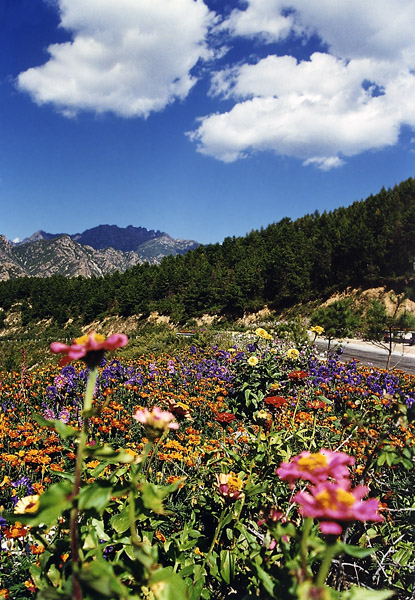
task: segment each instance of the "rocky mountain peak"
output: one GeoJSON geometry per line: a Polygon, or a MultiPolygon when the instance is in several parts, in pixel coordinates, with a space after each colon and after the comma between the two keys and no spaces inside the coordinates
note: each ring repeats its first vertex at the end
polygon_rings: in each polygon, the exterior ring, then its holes
{"type": "Polygon", "coordinates": [[[53,234],[40,230],[18,243],[9,242],[4,236],[0,235],[0,281],[23,276],[46,277],[56,274],[61,274],[69,277],[80,275],[86,277],[100,276],[116,271],[122,272],[135,265],[145,262],[157,264],[166,256],[172,254],[183,254],[200,244],[192,240],[176,240],[167,234],[158,230],[148,230],[143,227],[135,227],[130,225],[124,229],[115,225],[100,225],[77,234],[53,234]]]}

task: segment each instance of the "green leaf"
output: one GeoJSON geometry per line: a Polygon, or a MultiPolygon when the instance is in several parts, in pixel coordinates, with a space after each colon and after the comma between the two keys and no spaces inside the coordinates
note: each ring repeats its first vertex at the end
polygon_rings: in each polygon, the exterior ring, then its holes
{"type": "Polygon", "coordinates": [[[406,458],[402,458],[401,463],[407,471],[414,469],[414,465],[411,460],[410,460],[406,458]]]}
{"type": "Polygon", "coordinates": [[[182,578],[178,574],[173,572],[171,568],[161,568],[153,574],[148,582],[148,586],[157,600],[188,600],[187,590],[186,585],[182,578]]]}
{"type": "Polygon", "coordinates": [[[267,592],[272,596],[273,596],[274,592],[274,584],[269,574],[264,571],[261,566],[255,563],[254,564],[255,568],[257,572],[257,574],[267,592]]]}
{"type": "Polygon", "coordinates": [[[98,480],[80,490],[78,507],[81,511],[93,508],[99,513],[101,513],[107,505],[112,495],[112,487],[110,482],[105,480],[98,480]]]}
{"type": "Polygon", "coordinates": [[[354,586],[341,594],[341,600],[385,600],[392,597],[394,594],[394,592],[389,590],[370,590],[354,586]]]}
{"type": "Polygon", "coordinates": [[[38,424],[42,426],[55,429],[62,438],[65,439],[78,436],[80,432],[75,428],[67,425],[59,420],[48,420],[37,414],[35,414],[34,417],[38,424]]]}
{"type": "Polygon", "coordinates": [[[95,531],[99,539],[103,540],[104,541],[110,541],[111,539],[109,535],[105,532],[105,525],[103,521],[99,521],[96,519],[92,519],[91,521],[91,525],[95,531]]]}
{"type": "MultiPolygon", "coordinates": [[[[246,486],[244,490],[245,496],[251,496],[265,492],[266,492],[267,488],[268,487],[264,484],[255,484],[257,485],[252,485],[246,486]]],[[[258,454],[256,457],[256,461],[258,461],[258,454]]]]}
{"type": "Polygon", "coordinates": [[[190,600],[199,600],[203,591],[203,590],[205,583],[205,576],[203,575],[190,589],[191,591],[190,600]]]}
{"type": "Polygon", "coordinates": [[[346,554],[355,558],[363,558],[375,552],[376,548],[363,548],[356,546],[345,544],[339,541],[338,545],[339,549],[346,554]]]}
{"type": "Polygon", "coordinates": [[[143,503],[145,507],[159,514],[167,514],[163,507],[162,500],[178,488],[182,480],[173,483],[167,486],[160,486],[146,482],[142,482],[139,486],[143,503]]]}
{"type": "Polygon", "coordinates": [[[97,592],[105,598],[113,598],[115,595],[119,597],[126,598],[128,597],[128,591],[116,576],[110,563],[104,560],[97,560],[95,561],[84,564],[80,574],[80,578],[83,583],[91,589],[97,592]]]}
{"type": "Polygon", "coordinates": [[[128,529],[130,524],[129,519],[129,507],[125,506],[121,511],[121,512],[117,514],[112,517],[110,523],[114,530],[119,534],[123,533],[128,529]]]}
{"type": "Polygon", "coordinates": [[[222,550],[220,553],[220,573],[225,583],[230,584],[233,579],[234,573],[234,557],[230,550],[222,550]]]}
{"type": "Polygon", "coordinates": [[[158,514],[163,514],[164,511],[162,501],[164,496],[160,493],[160,489],[156,485],[149,483],[145,482],[140,485],[141,496],[144,506],[158,514]]]}
{"type": "Polygon", "coordinates": [[[100,460],[104,460],[108,463],[133,463],[136,457],[122,450],[115,450],[109,445],[106,444],[98,446],[87,446],[84,451],[84,456],[94,458],[100,460]]]}

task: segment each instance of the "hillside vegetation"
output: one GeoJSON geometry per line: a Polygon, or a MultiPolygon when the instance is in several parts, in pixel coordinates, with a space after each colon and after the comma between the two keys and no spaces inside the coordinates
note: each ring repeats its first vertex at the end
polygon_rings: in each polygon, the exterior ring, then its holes
{"type": "Polygon", "coordinates": [[[166,257],[159,266],[146,264],[137,265],[125,272],[87,279],[82,277],[68,278],[58,275],[47,278],[21,278],[0,283],[0,326],[4,326],[4,317],[13,306],[18,306],[23,327],[44,319],[52,319],[55,324],[62,327],[70,318],[82,325],[109,316],[129,317],[133,315],[147,316],[154,311],[170,316],[177,324],[207,313],[236,318],[266,306],[278,311],[296,304],[319,300],[351,287],[366,288],[381,286],[393,287],[397,293],[409,285],[414,275],[415,241],[415,180],[411,178],[392,189],[383,189],[376,195],[330,212],[308,214],[294,221],[287,217],[259,231],[253,231],[244,237],[226,238],[223,243],[201,246],[185,255],[166,257]]]}

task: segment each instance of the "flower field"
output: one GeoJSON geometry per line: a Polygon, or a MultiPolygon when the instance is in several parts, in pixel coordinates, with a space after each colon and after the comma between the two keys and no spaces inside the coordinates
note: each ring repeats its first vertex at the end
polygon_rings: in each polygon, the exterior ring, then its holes
{"type": "Polygon", "coordinates": [[[256,336],[247,343],[228,348],[191,346],[177,355],[142,356],[129,360],[108,352],[127,344],[126,336],[84,336],[71,346],[52,344],[52,351],[63,354],[60,367],[54,362],[40,369],[0,374],[0,497],[0,598],[186,600],[240,598],[380,600],[391,597],[402,599],[414,598],[415,426],[415,377],[399,371],[391,372],[361,366],[355,361],[343,365],[337,355],[322,361],[309,343],[301,347],[276,339],[264,329],[256,329],[256,336]]]}

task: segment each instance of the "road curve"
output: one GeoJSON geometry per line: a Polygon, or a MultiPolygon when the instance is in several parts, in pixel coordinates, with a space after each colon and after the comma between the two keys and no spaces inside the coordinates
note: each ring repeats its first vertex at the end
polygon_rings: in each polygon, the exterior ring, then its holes
{"type": "MultiPolygon", "coordinates": [[[[339,341],[335,343],[331,342],[331,350],[334,350],[335,346],[339,345],[343,348],[343,352],[339,359],[343,362],[348,362],[354,358],[358,360],[363,364],[369,366],[373,366],[381,368],[386,368],[388,355],[387,351],[377,347],[369,343],[358,343],[348,342],[344,343],[339,341]]],[[[412,347],[409,352],[409,347],[399,343],[399,351],[395,350],[392,354],[390,366],[415,375],[415,354],[412,347]]],[[[316,340],[315,344],[320,352],[325,352],[327,349],[327,340],[316,340]]]]}

